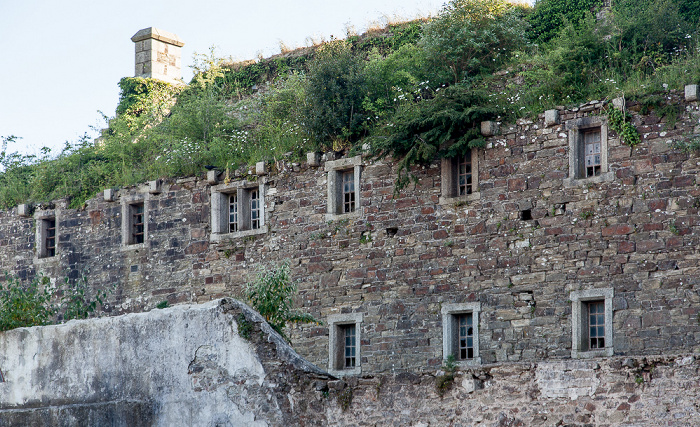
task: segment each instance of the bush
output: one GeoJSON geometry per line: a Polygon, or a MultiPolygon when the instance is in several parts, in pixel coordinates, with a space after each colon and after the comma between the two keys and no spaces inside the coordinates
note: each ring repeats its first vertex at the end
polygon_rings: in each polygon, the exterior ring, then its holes
{"type": "Polygon", "coordinates": [[[419,45],[424,49],[428,67],[443,71],[445,77],[455,83],[486,70],[491,70],[500,66],[508,60],[511,52],[524,46],[527,40],[525,31],[528,26],[521,17],[521,11],[505,0],[451,0],[442,10],[437,18],[425,26],[419,45]]]}
{"type": "Polygon", "coordinates": [[[88,285],[85,276],[72,283],[65,279],[65,288],[60,292],[51,284],[49,278],[45,276],[37,275],[28,283],[24,283],[17,277],[6,274],[4,282],[0,286],[0,332],[21,327],[41,326],[51,324],[57,321],[67,321],[73,319],[84,319],[89,317],[97,311],[98,307],[102,306],[107,293],[103,291],[98,291],[94,299],[86,296],[88,285]],[[56,296],[62,292],[61,298],[56,296]]]}
{"type": "Polygon", "coordinates": [[[27,284],[22,284],[18,278],[6,275],[4,283],[0,284],[0,332],[21,327],[40,326],[52,323],[57,310],[51,303],[52,293],[48,277],[38,276],[27,284]]]}
{"type": "Polygon", "coordinates": [[[412,165],[431,163],[437,156],[450,158],[465,153],[468,148],[484,147],[485,142],[480,132],[480,122],[497,116],[495,108],[489,101],[485,91],[474,88],[466,84],[458,84],[435,93],[433,98],[417,103],[408,103],[398,110],[396,114],[384,128],[384,135],[375,135],[372,139],[372,149],[375,156],[381,157],[390,155],[399,160],[398,176],[395,191],[400,190],[410,182],[412,165]]]}
{"type": "Polygon", "coordinates": [[[602,0],[540,0],[535,4],[533,12],[528,15],[526,19],[531,26],[532,30],[530,38],[539,43],[543,43],[548,41],[557,36],[566,25],[571,25],[578,27],[579,22],[601,5],[602,0]]]}
{"type": "Polygon", "coordinates": [[[361,135],[366,115],[362,107],[366,91],[366,80],[364,72],[364,60],[358,56],[354,55],[349,45],[345,41],[337,40],[326,43],[319,48],[314,59],[309,66],[305,94],[307,102],[305,113],[305,122],[310,134],[314,137],[317,143],[324,144],[339,140],[344,141],[355,140],[361,135]]]}
{"type": "Polygon", "coordinates": [[[284,332],[287,323],[303,322],[301,323],[313,322],[320,323],[310,314],[293,310],[293,299],[297,292],[297,287],[291,279],[289,263],[285,262],[280,266],[269,270],[261,267],[258,272],[257,278],[254,282],[246,284],[245,299],[250,303],[252,307],[260,313],[275,331],[289,341],[289,339],[284,332]]]}

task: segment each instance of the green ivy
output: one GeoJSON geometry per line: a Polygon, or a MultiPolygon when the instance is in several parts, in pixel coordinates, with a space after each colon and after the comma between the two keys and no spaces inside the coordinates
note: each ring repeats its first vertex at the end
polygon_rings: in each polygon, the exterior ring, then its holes
{"type": "Polygon", "coordinates": [[[610,128],[618,134],[623,142],[630,146],[634,147],[641,142],[639,133],[634,125],[629,121],[630,117],[628,113],[622,111],[614,108],[609,108],[607,112],[610,128]]]}

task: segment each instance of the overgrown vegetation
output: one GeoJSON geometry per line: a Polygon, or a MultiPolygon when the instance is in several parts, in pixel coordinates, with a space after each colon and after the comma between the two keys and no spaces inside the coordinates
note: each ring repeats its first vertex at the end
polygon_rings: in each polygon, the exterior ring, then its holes
{"type": "Polygon", "coordinates": [[[260,267],[255,281],[247,284],[244,297],[251,306],[260,313],[276,332],[289,341],[284,329],[288,323],[321,323],[310,314],[298,311],[293,309],[293,299],[297,292],[297,285],[291,280],[289,263],[285,262],[278,267],[268,268],[260,267]]]}
{"type": "Polygon", "coordinates": [[[66,278],[63,289],[59,289],[52,285],[48,277],[40,275],[35,276],[32,281],[24,282],[17,277],[7,274],[0,285],[0,332],[21,327],[41,326],[50,324],[63,322],[73,319],[84,319],[90,317],[100,309],[107,294],[103,291],[98,291],[94,297],[85,296],[88,287],[85,275],[76,281],[71,282],[66,278]]]}
{"type": "MultiPolygon", "coordinates": [[[[120,81],[121,97],[114,117],[109,117],[97,142],[85,138],[67,144],[59,154],[44,150],[36,156],[7,152],[7,146],[18,139],[6,134],[0,159],[0,207],[8,208],[22,202],[42,202],[66,197],[75,209],[104,188],[126,186],[155,178],[202,174],[205,166],[229,171],[259,161],[301,157],[306,151],[358,149],[368,142],[374,154],[394,156],[401,164],[397,191],[409,183],[413,166],[463,153],[466,148],[483,146],[476,125],[483,120],[511,121],[524,116],[531,117],[557,105],[575,106],[587,100],[621,97],[639,101],[671,123],[679,113],[666,105],[664,92],[700,81],[700,49],[698,27],[700,0],[615,0],[610,8],[603,8],[603,0],[539,0],[533,9],[501,0],[450,0],[436,17],[392,25],[360,36],[350,33],[346,40],[333,39],[318,46],[265,59],[236,63],[216,58],[214,54],[195,56],[195,76],[187,86],[175,86],[149,79],[125,78],[120,81]]],[[[625,117],[611,111],[611,120],[621,126],[619,132],[627,145],[638,143],[625,117]]]]}

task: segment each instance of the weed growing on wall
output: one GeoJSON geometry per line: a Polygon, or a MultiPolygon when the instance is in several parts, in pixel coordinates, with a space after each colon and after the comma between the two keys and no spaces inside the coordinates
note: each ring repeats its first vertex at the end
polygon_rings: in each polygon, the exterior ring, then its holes
{"type": "Polygon", "coordinates": [[[311,315],[293,309],[293,299],[297,292],[297,287],[290,277],[289,261],[285,261],[281,266],[269,268],[261,267],[258,272],[256,280],[247,284],[244,296],[248,303],[261,314],[274,330],[289,341],[284,329],[288,323],[307,323],[312,322],[321,323],[311,315]]]}

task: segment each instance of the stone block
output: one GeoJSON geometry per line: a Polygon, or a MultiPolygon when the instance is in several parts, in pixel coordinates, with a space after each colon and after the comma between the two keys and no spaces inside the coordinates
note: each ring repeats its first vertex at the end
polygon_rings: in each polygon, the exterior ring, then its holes
{"type": "Polygon", "coordinates": [[[265,175],[269,172],[267,170],[267,166],[266,162],[261,161],[256,163],[255,170],[256,175],[260,176],[265,175]]]}
{"type": "Polygon", "coordinates": [[[686,85],[685,88],[685,100],[688,101],[697,101],[698,99],[698,85],[696,84],[692,84],[690,85],[686,85]]]}
{"type": "Polygon", "coordinates": [[[309,166],[316,167],[320,166],[321,160],[321,154],[317,152],[310,152],[308,153],[307,154],[307,163],[309,166]]]}
{"type": "Polygon", "coordinates": [[[544,123],[546,127],[555,126],[553,125],[559,124],[559,111],[555,109],[553,109],[545,111],[544,116],[544,123]]]}
{"type": "Polygon", "coordinates": [[[18,215],[24,217],[28,217],[32,215],[32,206],[29,204],[20,204],[17,209],[18,215]]]}
{"type": "Polygon", "coordinates": [[[156,179],[158,180],[153,180],[148,182],[148,190],[150,194],[158,194],[162,192],[162,180],[160,179],[156,179]]]}
{"type": "Polygon", "coordinates": [[[116,191],[117,190],[109,188],[111,189],[105,189],[103,193],[103,195],[104,201],[111,202],[116,200],[116,191]]]}
{"type": "Polygon", "coordinates": [[[498,123],[493,121],[484,121],[482,122],[481,123],[481,134],[484,136],[492,136],[497,134],[498,132],[498,123]]]}
{"type": "Polygon", "coordinates": [[[218,183],[218,179],[219,171],[215,170],[209,170],[207,173],[207,183],[213,185],[218,183]]]}
{"type": "Polygon", "coordinates": [[[625,111],[625,101],[624,97],[617,97],[619,98],[614,98],[612,101],[613,106],[616,110],[625,111]]]}

